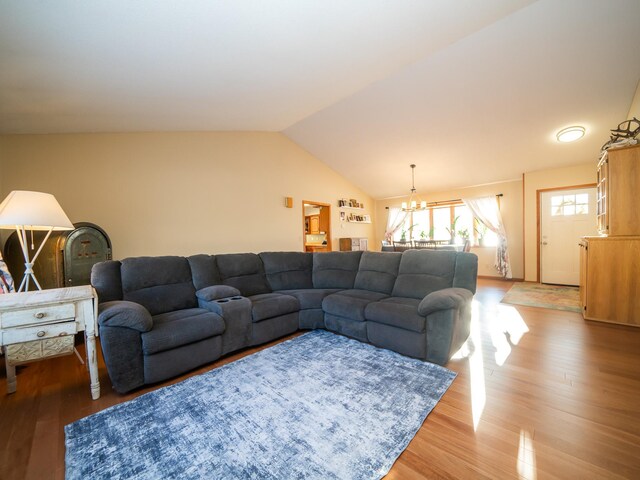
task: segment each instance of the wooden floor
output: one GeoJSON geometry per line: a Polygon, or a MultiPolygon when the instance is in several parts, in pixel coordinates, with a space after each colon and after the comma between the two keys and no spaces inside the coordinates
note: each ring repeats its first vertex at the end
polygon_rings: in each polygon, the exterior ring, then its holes
{"type": "MultiPolygon", "coordinates": [[[[499,304],[511,283],[481,279],[476,297],[471,339],[461,358],[451,361],[447,366],[460,374],[390,472],[388,479],[438,478],[475,479],[480,478],[567,479],[640,478],[640,329],[586,322],[576,313],[499,304]]],[[[90,399],[87,372],[73,355],[30,364],[18,370],[18,393],[6,395],[6,377],[0,377],[0,479],[64,479],[64,425],[83,417],[151,390],[145,389],[123,397],[113,392],[103,363],[99,367],[103,395],[97,402],[90,399]]],[[[200,373],[258,350],[251,349],[232,356],[166,384],[200,373]]]]}

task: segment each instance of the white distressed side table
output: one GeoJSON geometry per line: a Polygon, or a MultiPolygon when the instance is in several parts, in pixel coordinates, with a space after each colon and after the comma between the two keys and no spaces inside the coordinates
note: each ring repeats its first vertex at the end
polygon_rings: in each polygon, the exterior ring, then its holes
{"type": "Polygon", "coordinates": [[[74,335],[79,332],[85,332],[85,344],[90,380],[91,395],[94,400],[100,398],[100,389],[97,364],[96,339],[98,334],[97,323],[97,295],[92,286],[80,286],[0,295],[0,342],[5,358],[7,381],[7,393],[16,392],[16,378],[15,369],[16,365],[52,357],[74,353],[74,335]]]}

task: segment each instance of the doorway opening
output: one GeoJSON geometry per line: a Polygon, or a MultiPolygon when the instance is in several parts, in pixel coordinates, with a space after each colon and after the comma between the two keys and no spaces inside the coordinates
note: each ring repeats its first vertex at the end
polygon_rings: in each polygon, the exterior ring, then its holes
{"type": "Polygon", "coordinates": [[[307,252],[320,252],[331,251],[331,208],[330,204],[319,202],[302,200],[303,224],[303,250],[307,252]]]}
{"type": "Polygon", "coordinates": [[[595,184],[537,190],[538,240],[538,282],[547,284],[568,285],[579,285],[580,271],[579,240],[582,236],[596,235],[595,190],[595,184]]]}

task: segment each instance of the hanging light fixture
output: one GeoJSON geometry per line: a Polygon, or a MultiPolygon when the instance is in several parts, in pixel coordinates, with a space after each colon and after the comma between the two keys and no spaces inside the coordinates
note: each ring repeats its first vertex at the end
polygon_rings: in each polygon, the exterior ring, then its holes
{"type": "Polygon", "coordinates": [[[423,210],[427,209],[427,202],[414,199],[416,191],[415,184],[415,164],[411,164],[410,166],[412,170],[412,181],[411,194],[408,202],[402,202],[401,207],[402,211],[411,212],[419,210],[423,210]]]}

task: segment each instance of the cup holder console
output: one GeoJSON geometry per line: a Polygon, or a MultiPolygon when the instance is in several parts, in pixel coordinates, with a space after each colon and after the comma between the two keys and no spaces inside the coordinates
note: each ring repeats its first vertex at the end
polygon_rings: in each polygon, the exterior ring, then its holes
{"type": "Polygon", "coordinates": [[[225,331],[222,336],[222,348],[223,354],[241,348],[250,343],[250,337],[252,321],[252,303],[248,298],[238,295],[236,296],[218,299],[214,301],[199,301],[200,306],[220,315],[223,319],[225,324],[225,331]]]}

